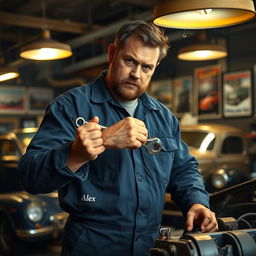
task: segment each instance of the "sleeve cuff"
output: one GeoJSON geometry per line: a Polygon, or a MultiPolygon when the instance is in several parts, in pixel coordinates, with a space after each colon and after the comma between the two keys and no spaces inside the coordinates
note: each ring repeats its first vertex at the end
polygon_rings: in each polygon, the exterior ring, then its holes
{"type": "Polygon", "coordinates": [[[82,181],[84,181],[87,179],[89,171],[89,164],[87,163],[79,168],[76,172],[72,172],[67,166],[66,164],[68,159],[68,157],[70,150],[70,143],[66,143],[68,144],[63,145],[59,148],[55,150],[55,158],[56,160],[55,165],[60,174],[73,178],[76,178],[82,181]]]}

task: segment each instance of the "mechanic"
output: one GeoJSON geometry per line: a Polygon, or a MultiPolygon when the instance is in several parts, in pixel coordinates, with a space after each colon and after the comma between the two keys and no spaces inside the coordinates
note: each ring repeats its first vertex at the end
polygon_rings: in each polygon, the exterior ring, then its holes
{"type": "Polygon", "coordinates": [[[38,131],[31,142],[26,153],[19,162],[19,173],[21,182],[30,194],[47,193],[58,190],[61,207],[69,213],[63,237],[62,256],[111,256],[115,255],[130,256],[146,256],[158,237],[166,191],[170,192],[174,201],[179,205],[186,219],[186,230],[191,231],[195,223],[199,224],[203,232],[217,231],[217,222],[214,213],[209,209],[208,194],[203,186],[196,159],[189,154],[188,147],[181,141],[178,121],[169,109],[146,94],[153,73],[160,62],[166,56],[169,46],[168,40],[162,29],[144,21],[132,21],[121,28],[116,36],[115,42],[110,44],[108,50],[109,69],[105,71],[94,81],[84,86],[71,89],[58,97],[50,103],[38,131]],[[161,151],[157,154],[151,155],[144,146],[148,138],[158,137],[162,144],[161,151]],[[77,118],[88,121],[80,125],[77,118]]]}

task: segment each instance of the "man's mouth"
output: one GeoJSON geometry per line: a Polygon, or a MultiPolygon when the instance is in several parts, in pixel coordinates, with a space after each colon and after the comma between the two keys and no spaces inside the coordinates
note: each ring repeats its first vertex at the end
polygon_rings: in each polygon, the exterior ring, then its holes
{"type": "Polygon", "coordinates": [[[125,85],[126,84],[133,87],[138,87],[138,84],[135,83],[130,81],[125,81],[125,85]]]}

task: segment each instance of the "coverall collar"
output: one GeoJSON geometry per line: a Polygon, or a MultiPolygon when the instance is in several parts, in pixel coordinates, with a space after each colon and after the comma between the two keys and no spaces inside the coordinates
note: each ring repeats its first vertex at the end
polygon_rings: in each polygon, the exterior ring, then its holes
{"type": "MultiPolygon", "coordinates": [[[[93,84],[92,89],[91,100],[96,103],[103,103],[108,102],[117,103],[117,101],[112,97],[107,88],[104,78],[106,76],[107,72],[108,71],[103,71],[99,77],[97,78],[95,83],[93,84]]],[[[160,110],[160,107],[148,96],[146,92],[139,97],[139,98],[142,103],[146,109],[147,108],[149,110],[160,110]]]]}

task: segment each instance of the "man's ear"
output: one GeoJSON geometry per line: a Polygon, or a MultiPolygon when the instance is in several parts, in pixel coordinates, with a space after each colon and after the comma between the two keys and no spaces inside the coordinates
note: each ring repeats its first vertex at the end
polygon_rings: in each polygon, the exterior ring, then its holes
{"type": "Polygon", "coordinates": [[[108,47],[108,59],[109,63],[111,63],[114,57],[116,51],[116,47],[112,42],[108,47]]]}

